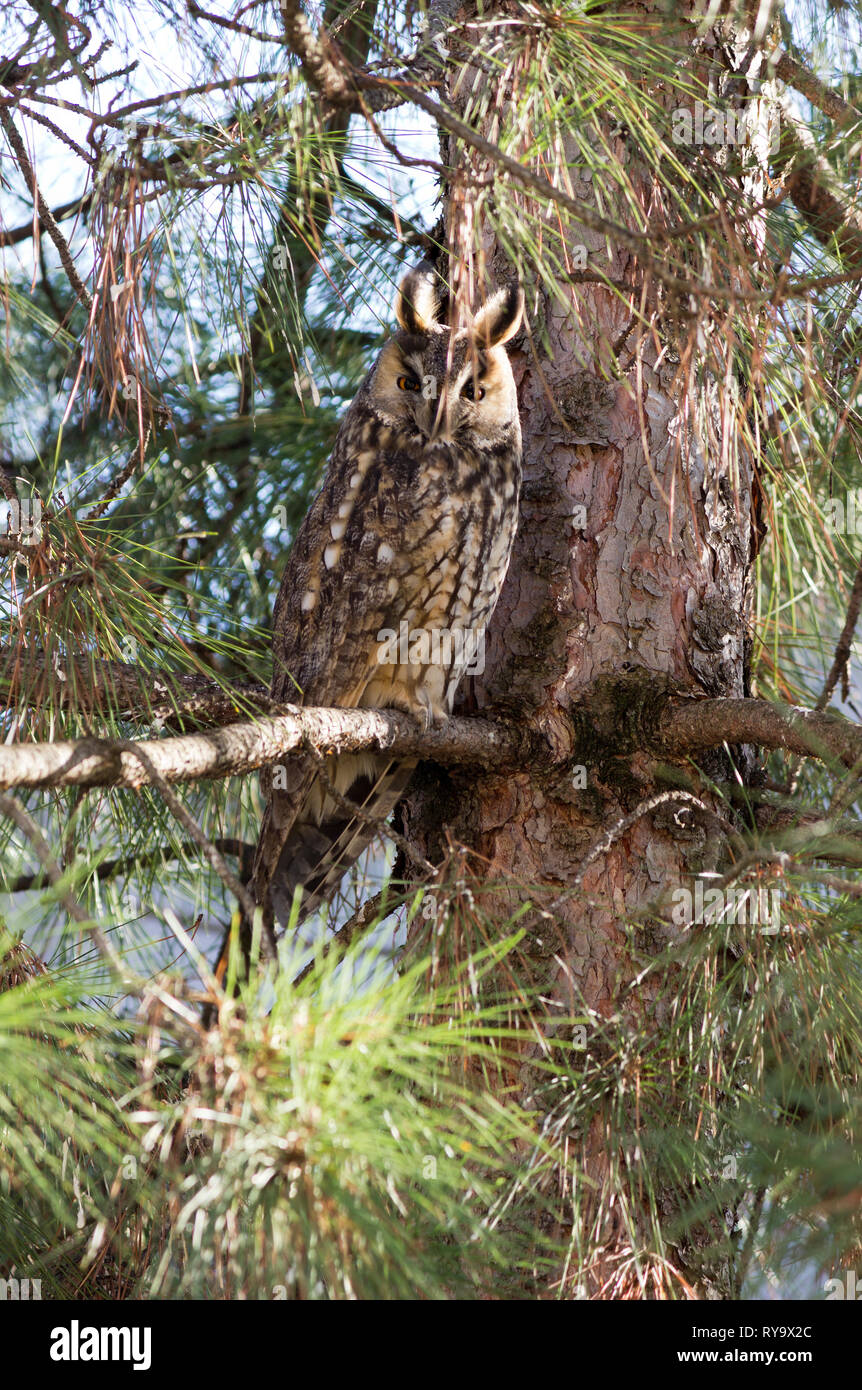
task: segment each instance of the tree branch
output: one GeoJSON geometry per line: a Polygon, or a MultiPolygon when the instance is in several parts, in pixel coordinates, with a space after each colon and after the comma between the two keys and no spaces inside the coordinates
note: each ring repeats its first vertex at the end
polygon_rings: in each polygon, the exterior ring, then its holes
{"type": "Polygon", "coordinates": [[[769,66],[774,75],[800,93],[814,106],[833,119],[839,122],[860,118],[860,112],[836,92],[827,86],[809,69],[783,50],[770,55],[769,66]]]}
{"type": "Polygon", "coordinates": [[[828,247],[834,241],[847,266],[862,274],[862,216],[841,187],[833,168],[818,151],[813,135],[783,101],[781,109],[781,127],[779,148],[776,158],[776,168],[784,176],[791,199],[821,244],[828,247]]]}
{"type": "MultiPolygon", "coordinates": [[[[144,744],[126,741],[119,750],[138,760],[143,770],[158,790],[175,818],[193,839],[226,887],[237,899],[248,921],[254,921],[255,907],[253,899],[246,886],[231,870],[215,844],[208,838],[154,766],[151,757],[144,744]]],[[[274,939],[264,923],[262,943],[264,956],[269,959],[274,959],[276,955],[274,939]]]]}
{"type": "MultiPolygon", "coordinates": [[[[0,230],[0,247],[13,246],[29,239],[34,236],[34,231],[38,234],[47,229],[42,222],[41,217],[37,216],[35,220],[31,218],[27,223],[9,231],[0,230]]],[[[87,211],[92,201],[92,195],[88,194],[75,199],[52,210],[51,215],[56,224],[75,214],[87,211]]]]}
{"type": "MultiPolygon", "coordinates": [[[[349,64],[321,25],[315,35],[311,30],[297,0],[280,0],[282,10],[292,21],[285,24],[289,45],[299,60],[306,79],[328,107],[362,113],[367,120],[378,111],[409,102],[422,108],[440,127],[488,159],[496,178],[509,177],[539,198],[562,208],[579,224],[610,239],[636,255],[665,286],[687,295],[700,294],[713,299],[724,296],[739,300],[739,287],[703,286],[694,277],[686,279],[667,268],[667,254],[657,250],[657,244],[666,244],[698,227],[696,223],[671,228],[663,233],[629,228],[601,215],[592,205],[576,200],[530,167],[509,156],[417,85],[417,79],[434,76],[427,64],[428,44],[419,51],[424,61],[415,61],[407,72],[379,75],[349,64]]],[[[856,242],[853,211],[840,199],[841,218],[834,228],[836,194],[824,195],[825,174],[819,167],[812,186],[809,154],[802,134],[789,136],[786,122],[782,135],[783,163],[796,162],[792,177],[799,196],[791,193],[801,212],[816,204],[820,227],[827,228],[826,241],[837,227],[842,228],[842,247],[857,251],[862,266],[862,225],[856,242]]],[[[769,296],[752,293],[751,298],[765,298],[769,296]]]]}
{"type": "Polygon", "coordinates": [[[166,672],[82,655],[70,657],[49,656],[39,649],[0,648],[0,693],[6,697],[10,706],[20,702],[39,706],[52,696],[82,712],[113,711],[121,716],[163,724],[187,720],[203,726],[220,726],[236,722],[237,717],[256,712],[270,712],[277,708],[264,685],[246,684],[226,688],[206,675],[166,672]]]}
{"type": "Polygon", "coordinates": [[[851,766],[862,756],[862,727],[828,711],[818,712],[794,706],[783,706],[760,699],[717,699],[672,701],[668,710],[660,714],[655,743],[671,757],[692,754],[726,743],[751,743],[767,749],[778,750],[851,766]]]}
{"type": "MultiPolygon", "coordinates": [[[[553,730],[535,724],[479,718],[457,718],[424,732],[409,716],[390,710],[324,709],[283,706],[279,714],[199,733],[134,743],[90,737],[75,741],[0,746],[0,787],[128,787],[193,782],[248,774],[310,746],[323,756],[367,750],[394,756],[427,758],[445,765],[473,765],[501,771],[593,760],[598,738],[607,742],[606,733],[591,725],[589,697],[553,730]]],[[[834,714],[774,705],[759,699],[706,699],[666,696],[655,701],[630,749],[617,739],[611,752],[622,758],[639,747],[665,759],[679,760],[725,743],[750,743],[852,767],[862,756],[862,728],[834,714]]]]}
{"type": "Polygon", "coordinates": [[[287,43],[299,60],[309,86],[327,100],[339,105],[349,102],[354,96],[351,84],[345,77],[331,41],[322,25],[316,35],[312,30],[298,0],[280,0],[281,17],[287,43]]]}
{"type": "Polygon", "coordinates": [[[406,715],[389,711],[290,708],[289,713],[200,733],[138,743],[151,767],[145,768],[124,740],[86,738],[75,741],[0,746],[0,787],[108,786],[136,788],[154,784],[159,779],[171,784],[244,775],[289,756],[309,742],[323,755],[369,749],[397,756],[422,756],[448,763],[468,763],[491,766],[522,763],[531,739],[523,730],[495,724],[488,720],[459,719],[426,733],[406,715]]]}
{"type": "Polygon", "coordinates": [[[825,709],[830,701],[834,690],[840,678],[842,689],[842,699],[846,701],[850,692],[849,663],[855,631],[862,605],[862,560],[857,567],[844,625],[837,644],[832,665],[825,684],[815,706],[818,711],[825,709]]]}
{"type": "Polygon", "coordinates": [[[62,264],[70,283],[78,298],[89,310],[92,306],[92,297],[78,274],[70,249],[57,224],[39,188],[22,139],[7,108],[0,103],[0,120],[25,182],[35,201],[39,218],[56,246],[62,264]]]}
{"type": "Polygon", "coordinates": [[[194,1012],[181,1000],[166,990],[158,980],[149,980],[133,971],[99,924],[90,918],[68,890],[62,886],[62,872],[42,832],[25,808],[14,799],[0,793],[0,814],[13,821],[30,842],[50,882],[55,888],[70,917],[90,934],[99,952],[115,979],[126,990],[142,998],[148,994],[154,997],[172,1013],[175,1024],[197,1036],[200,1027],[194,1012]]]}
{"type": "MultiPolygon", "coordinates": [[[[101,861],[92,872],[95,879],[102,882],[114,877],[123,878],[146,867],[164,865],[178,859],[181,855],[196,852],[198,848],[197,842],[188,841],[178,846],[162,845],[149,852],[137,856],[133,855],[101,861]]],[[[254,844],[230,837],[218,837],[211,842],[222,855],[238,858],[240,876],[247,879],[251,874],[255,850],[254,844]]],[[[51,879],[44,869],[36,873],[19,875],[3,887],[2,891],[12,894],[41,890],[51,885],[51,879]]]]}

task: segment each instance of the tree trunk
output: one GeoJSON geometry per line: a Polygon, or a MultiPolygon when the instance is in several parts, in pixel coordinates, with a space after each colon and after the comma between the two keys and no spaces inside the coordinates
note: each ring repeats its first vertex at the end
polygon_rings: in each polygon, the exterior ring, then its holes
{"type": "MultiPolygon", "coordinates": [[[[694,770],[662,768],[644,748],[640,717],[655,692],[673,688],[693,695],[746,695],[755,535],[752,525],[753,468],[735,428],[733,338],[725,333],[721,302],[684,303],[636,253],[570,222],[566,248],[572,265],[588,268],[555,296],[527,281],[529,328],[512,351],[524,439],[524,477],[518,537],[506,584],[487,638],[486,670],[473,681],[474,709],[515,708],[539,718],[552,741],[570,737],[571,717],[590,740],[591,753],[584,772],[476,776],[425,767],[405,808],[405,826],[423,853],[439,863],[448,846],[466,846],[473,896],[483,884],[481,909],[503,928],[512,911],[528,900],[546,909],[567,890],[575,890],[548,915],[528,914],[522,961],[552,1015],[581,1016],[586,1024],[585,1066],[600,1064],[602,1050],[666,1026],[674,996],[655,975],[636,983],[639,972],[685,930],[670,919],[670,892],[718,864],[724,847],[713,818],[689,802],[671,799],[633,816],[639,806],[674,786],[686,786],[707,806],[716,804],[694,770]],[[620,296],[587,276],[599,271],[628,290],[620,296]]],[[[620,1189],[652,1190],[640,1141],[640,1056],[633,1054],[628,1069],[630,1143],[615,1153],[607,1142],[612,1095],[597,1110],[587,1132],[562,1135],[569,1147],[573,1261],[563,1290],[567,1296],[646,1297],[693,1289],[727,1294],[726,1273],[700,1270],[696,1251],[676,1249],[669,1262],[652,1249],[636,1274],[629,1255],[636,1244],[620,1189]],[[593,1224],[602,1255],[582,1268],[577,1250],[593,1224]]],[[[500,284],[515,274],[496,239],[475,180],[487,167],[459,142],[444,140],[444,160],[457,170],[446,192],[450,275],[455,298],[465,305],[486,276],[500,284]]],[[[578,132],[566,135],[571,197],[652,237],[667,223],[661,192],[625,131],[615,134],[608,114],[596,129],[632,179],[642,220],[594,186],[598,180],[578,176],[578,132]]],[[[460,110],[490,138],[508,124],[503,95],[481,125],[462,96],[460,110]]],[[[725,783],[735,775],[728,754],[717,752],[700,761],[706,776],[725,783]]],[[[472,69],[450,74],[449,100],[474,91],[483,76],[472,69]]],[[[448,920],[446,944],[454,961],[467,914],[455,910],[448,920]]],[[[528,1062],[540,1052],[534,1040],[523,1045],[522,1099],[537,1083],[528,1062]]],[[[747,778],[752,758],[735,749],[735,765],[747,778]]],[[[668,89],[661,98],[670,110],[679,103],[668,89]]],[[[420,918],[413,939],[428,929],[420,918]]]]}

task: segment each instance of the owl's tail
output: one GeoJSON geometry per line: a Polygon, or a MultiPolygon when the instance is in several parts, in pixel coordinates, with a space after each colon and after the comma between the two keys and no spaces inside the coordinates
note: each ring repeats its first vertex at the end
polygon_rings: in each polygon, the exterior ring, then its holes
{"type": "MultiPolygon", "coordinates": [[[[376,757],[355,760],[358,773],[342,793],[339,777],[334,784],[344,801],[335,802],[326,789],[314,784],[306,788],[298,810],[295,803],[288,809],[278,797],[266,806],[258,843],[252,887],[258,902],[263,906],[265,927],[288,923],[297,887],[302,889],[299,922],[304,921],[333,896],[344,876],[380,831],[380,824],[387,819],[406,790],[417,760],[389,760],[376,757]],[[357,809],[352,815],[343,802],[357,809]]],[[[230,943],[229,930],[214,973],[222,984],[226,975],[230,943]]],[[[246,957],[251,947],[251,923],[240,922],[240,944],[246,957]]],[[[350,770],[352,760],[341,758],[341,770],[350,770]]]]}
{"type": "Polygon", "coordinates": [[[354,814],[324,794],[318,819],[298,816],[281,851],[271,880],[270,891],[275,921],[284,923],[288,920],[297,887],[303,887],[301,918],[306,918],[331,898],[345,875],[380,831],[380,824],[387,819],[406,790],[416,764],[415,760],[385,760],[376,758],[367,760],[358,775],[341,795],[357,810],[354,814]]]}

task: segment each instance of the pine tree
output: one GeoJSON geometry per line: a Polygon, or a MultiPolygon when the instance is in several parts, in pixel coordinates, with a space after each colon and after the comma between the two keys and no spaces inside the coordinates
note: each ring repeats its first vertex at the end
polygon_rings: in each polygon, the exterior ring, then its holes
{"type": "Polygon", "coordinates": [[[293,0],[213,11],[172,0],[78,4],[7,6],[0,31],[6,330],[2,383],[3,582],[0,937],[0,1279],[36,1279],[62,1297],[464,1298],[729,1298],[844,1292],[859,1252],[859,730],[851,665],[862,587],[858,550],[861,225],[855,178],[860,110],[849,54],[860,30],[856,9],[684,4],[656,14],[633,4],[329,1],[312,15],[293,0]],[[276,964],[238,941],[261,805],[255,771],[308,743],[323,750],[374,746],[382,723],[358,711],[282,710],[269,701],[268,623],[285,555],[322,474],[339,417],[387,333],[399,274],[423,258],[440,273],[453,322],[515,275],[526,289],[526,331],[512,345],[526,449],[517,552],[486,642],[486,668],[465,684],[454,720],[429,735],[388,713],[388,747],[423,758],[406,799],[324,921],[288,928],[276,964]],[[225,933],[232,944],[226,974],[215,965],[225,933]]]}

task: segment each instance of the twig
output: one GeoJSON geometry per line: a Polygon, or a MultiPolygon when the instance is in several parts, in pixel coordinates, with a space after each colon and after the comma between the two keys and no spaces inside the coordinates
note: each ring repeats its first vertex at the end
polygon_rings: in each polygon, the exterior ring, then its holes
{"type": "Polygon", "coordinates": [[[849,684],[848,663],[851,655],[853,638],[862,605],[862,560],[860,560],[854,580],[844,626],[836,647],[833,662],[823,689],[814,707],[818,712],[825,709],[839,680],[842,686],[842,699],[846,700],[849,695],[849,684]]]}
{"type": "MultiPolygon", "coordinates": [[[[93,872],[93,876],[101,882],[114,877],[124,877],[134,870],[154,865],[167,863],[198,847],[196,842],[189,841],[175,847],[166,845],[140,856],[130,856],[102,861],[93,872]]],[[[254,845],[236,838],[217,838],[212,842],[221,854],[235,857],[239,860],[240,871],[246,875],[250,874],[254,855],[254,845]]],[[[45,871],[36,873],[20,875],[4,886],[2,891],[12,894],[42,890],[52,882],[45,871]]]]}
{"type": "Polygon", "coordinates": [[[94,113],[92,118],[95,125],[105,125],[120,128],[130,115],[155,107],[159,110],[163,109],[168,103],[182,100],[192,96],[206,95],[222,91],[229,91],[249,85],[283,81],[285,74],[274,71],[220,79],[177,89],[151,97],[142,98],[124,107],[115,109],[108,114],[94,113]]]}
{"type": "Polygon", "coordinates": [[[340,949],[350,944],[354,938],[376,923],[381,914],[387,894],[385,888],[363,904],[321,949],[302,969],[292,982],[294,988],[303,982],[312,971],[319,960],[327,955],[334,949],[340,949]]]}
{"type": "Polygon", "coordinates": [[[233,18],[218,15],[204,9],[193,0],[188,0],[187,6],[189,16],[194,19],[201,19],[239,35],[252,38],[259,42],[267,42],[283,45],[285,41],[284,36],[252,28],[233,18]]]}
{"type": "Polygon", "coordinates": [[[124,486],[134,474],[137,468],[143,461],[152,431],[152,426],[148,425],[145,430],[143,440],[139,439],[123,468],[113,478],[102,500],[91,509],[82,520],[86,522],[92,522],[102,517],[110,504],[117,496],[124,486]]]}
{"type": "Polygon", "coordinates": [[[143,745],[128,741],[121,745],[122,749],[138,759],[147,773],[151,782],[158,790],[174,816],[190,835],[230,892],[237,898],[250,923],[254,920],[255,904],[249,892],[230,869],[216,846],[206,835],[153,765],[152,760],[143,745]]]}
{"type": "Polygon", "coordinates": [[[78,158],[82,159],[87,166],[93,166],[95,162],[93,156],[81,147],[70,135],[43,113],[34,110],[22,102],[18,102],[16,108],[19,113],[42,125],[52,133],[59,141],[67,146],[78,158]]]}
{"type": "Polygon", "coordinates": [[[15,823],[28,839],[70,917],[81,925],[93,939],[100,954],[112,973],[127,991],[139,995],[152,994],[174,1015],[178,1022],[197,1037],[199,1033],[198,1021],[194,1012],[168,992],[157,982],[138,975],[129,968],[100,926],[89,917],[67,890],[60,887],[62,872],[41,830],[23,806],[13,798],[0,793],[0,813],[15,823]]]}
{"type": "MultiPolygon", "coordinates": [[[[862,603],[862,560],[860,560],[854,580],[844,626],[836,647],[833,661],[824,686],[814,707],[817,712],[825,710],[840,678],[842,686],[842,699],[847,700],[849,693],[849,680],[848,665],[852,650],[852,642],[862,603]]],[[[788,764],[785,782],[785,794],[792,797],[796,792],[802,757],[798,755],[788,764]]]]}
{"type": "Polygon", "coordinates": [[[89,311],[92,307],[92,297],[78,274],[70,249],[57,224],[52,212],[41,193],[25,147],[9,112],[5,106],[0,105],[0,120],[23,177],[36,203],[40,220],[56,246],[61,262],[74,291],[81,302],[89,311]]]}

